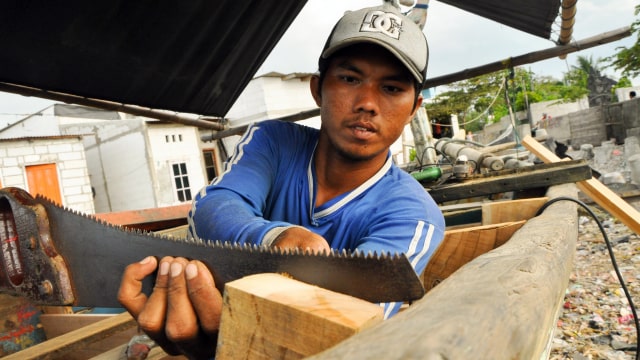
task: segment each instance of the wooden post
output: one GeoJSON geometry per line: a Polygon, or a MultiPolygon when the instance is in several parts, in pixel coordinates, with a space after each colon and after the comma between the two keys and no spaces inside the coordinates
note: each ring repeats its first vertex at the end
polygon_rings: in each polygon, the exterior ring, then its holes
{"type": "Polygon", "coordinates": [[[216,359],[297,359],[316,354],[338,343],[363,329],[382,322],[383,312],[381,306],[359,299],[327,290],[276,274],[258,274],[230,282],[225,285],[223,310],[217,348],[216,359]]]}
{"type": "MultiPolygon", "coordinates": [[[[472,260],[403,311],[381,324],[358,333],[334,347],[312,357],[311,359],[490,359],[543,359],[547,358],[560,307],[569,281],[578,233],[576,203],[561,201],[550,206],[539,216],[531,219],[502,246],[472,260]]],[[[554,187],[546,194],[551,198],[562,196],[576,197],[577,189],[573,183],[554,187]]]]}

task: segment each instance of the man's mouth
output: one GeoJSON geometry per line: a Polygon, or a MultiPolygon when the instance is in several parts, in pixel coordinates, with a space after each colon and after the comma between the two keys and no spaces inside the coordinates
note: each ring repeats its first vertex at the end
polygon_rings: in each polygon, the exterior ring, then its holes
{"type": "Polygon", "coordinates": [[[371,138],[375,133],[374,129],[370,127],[356,125],[351,127],[353,136],[357,139],[360,140],[367,140],[371,138]]]}

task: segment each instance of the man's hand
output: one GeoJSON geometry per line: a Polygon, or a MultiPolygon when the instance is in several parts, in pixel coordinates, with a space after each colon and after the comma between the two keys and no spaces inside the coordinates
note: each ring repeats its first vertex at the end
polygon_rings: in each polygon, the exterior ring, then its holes
{"type": "Polygon", "coordinates": [[[320,253],[324,251],[329,253],[330,249],[327,241],[321,236],[301,227],[296,226],[288,229],[281,233],[274,241],[271,246],[276,248],[285,249],[293,249],[310,250],[313,252],[320,253]]]}
{"type": "Polygon", "coordinates": [[[215,286],[212,274],[203,263],[182,258],[164,257],[159,266],[155,257],[148,257],[137,263],[131,264],[125,269],[118,295],[118,300],[137,322],[140,328],[166,352],[173,355],[182,354],[194,359],[214,357],[222,307],[222,296],[215,286]],[[142,291],[142,280],[158,269],[155,287],[148,298],[142,291]]]}

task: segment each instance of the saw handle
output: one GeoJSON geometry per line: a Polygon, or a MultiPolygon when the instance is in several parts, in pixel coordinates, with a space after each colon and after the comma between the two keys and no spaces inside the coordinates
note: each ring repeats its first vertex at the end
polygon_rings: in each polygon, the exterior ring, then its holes
{"type": "Polygon", "coordinates": [[[2,275],[2,281],[3,285],[19,286],[24,282],[23,264],[14,217],[9,204],[6,200],[0,201],[0,237],[2,248],[2,265],[0,268],[0,272],[2,275]],[[8,280],[9,284],[4,283],[8,280]]]}
{"type": "Polygon", "coordinates": [[[2,247],[2,258],[0,262],[0,292],[23,296],[28,298],[38,305],[72,305],[74,300],[73,291],[68,270],[63,258],[59,255],[51,240],[48,217],[45,208],[26,191],[18,188],[9,187],[0,189],[0,243],[2,247]]]}

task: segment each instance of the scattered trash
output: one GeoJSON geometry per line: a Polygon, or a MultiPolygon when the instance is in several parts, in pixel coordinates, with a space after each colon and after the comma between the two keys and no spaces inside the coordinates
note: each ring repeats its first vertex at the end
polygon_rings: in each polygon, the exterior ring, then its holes
{"type": "MultiPolygon", "coordinates": [[[[634,320],[628,302],[615,273],[604,240],[596,223],[592,218],[580,216],[579,223],[580,230],[573,269],[557,325],[549,358],[551,360],[587,359],[592,360],[631,360],[635,358],[637,338],[634,320]]],[[[640,237],[622,224],[612,219],[607,219],[605,229],[612,244],[618,267],[637,308],[640,303],[640,237]]],[[[596,206],[590,205],[596,213],[604,215],[601,221],[608,215],[596,206]]],[[[640,203],[634,204],[637,209],[640,203]]]]}

